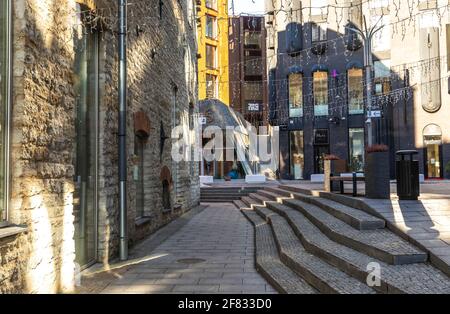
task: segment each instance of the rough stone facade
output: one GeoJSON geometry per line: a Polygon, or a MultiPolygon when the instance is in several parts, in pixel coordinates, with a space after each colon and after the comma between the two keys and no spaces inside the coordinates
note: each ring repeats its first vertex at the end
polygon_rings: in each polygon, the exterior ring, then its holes
{"type": "MultiPolygon", "coordinates": [[[[77,107],[73,80],[74,46],[73,18],[76,14],[76,0],[14,0],[12,10],[13,36],[13,65],[11,113],[11,193],[8,211],[10,224],[26,226],[27,231],[0,239],[0,293],[52,293],[72,290],[77,270],[74,234],[74,202],[76,186],[74,182],[77,140],[76,133],[77,107]]],[[[171,156],[172,141],[168,139],[160,153],[161,125],[169,137],[173,126],[183,124],[186,129],[196,121],[194,105],[197,101],[195,19],[190,0],[164,0],[161,8],[158,0],[135,1],[129,8],[128,59],[128,131],[127,135],[128,163],[128,225],[130,245],[164,225],[199,203],[198,164],[189,162],[173,163],[171,156]],[[144,217],[137,221],[136,204],[136,187],[133,180],[133,156],[135,140],[135,112],[144,112],[150,121],[150,131],[144,147],[144,217]],[[173,183],[170,190],[171,209],[163,211],[163,187],[160,176],[164,166],[168,167],[173,183]]],[[[95,8],[99,22],[91,31],[99,33],[98,121],[97,214],[96,261],[106,264],[117,255],[119,242],[118,151],[118,106],[117,9],[115,1],[85,1],[86,7],[95,8]]],[[[190,132],[190,141],[194,140],[194,132],[190,132]]]]}

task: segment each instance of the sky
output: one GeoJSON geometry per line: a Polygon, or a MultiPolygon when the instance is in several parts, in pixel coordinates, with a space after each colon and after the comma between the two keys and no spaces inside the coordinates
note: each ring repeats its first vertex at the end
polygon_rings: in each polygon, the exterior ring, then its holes
{"type": "MultiPolygon", "coordinates": [[[[264,11],[264,0],[234,0],[235,14],[237,15],[242,13],[255,14],[262,14],[264,11]]],[[[232,1],[233,0],[228,0],[230,8],[230,13],[232,13],[231,7],[232,1]]]]}

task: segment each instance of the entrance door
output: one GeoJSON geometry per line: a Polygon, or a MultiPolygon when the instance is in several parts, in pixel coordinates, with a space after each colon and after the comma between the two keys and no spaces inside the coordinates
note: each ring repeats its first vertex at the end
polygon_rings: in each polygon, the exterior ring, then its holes
{"type": "Polygon", "coordinates": [[[75,50],[74,73],[74,88],[76,95],[76,111],[77,115],[76,136],[75,176],[74,211],[76,262],[81,266],[87,266],[96,261],[97,237],[97,160],[98,138],[98,35],[84,26],[87,18],[82,12],[88,12],[85,6],[78,5],[78,16],[80,20],[74,28],[74,44],[75,50]]]}
{"type": "Polygon", "coordinates": [[[317,145],[315,146],[314,147],[314,173],[317,174],[323,174],[324,172],[324,159],[325,155],[328,155],[330,150],[328,145],[317,145]]]}
{"type": "Polygon", "coordinates": [[[434,178],[440,178],[442,177],[441,168],[441,146],[438,144],[428,144],[426,148],[426,170],[427,178],[433,179],[434,178]]]}

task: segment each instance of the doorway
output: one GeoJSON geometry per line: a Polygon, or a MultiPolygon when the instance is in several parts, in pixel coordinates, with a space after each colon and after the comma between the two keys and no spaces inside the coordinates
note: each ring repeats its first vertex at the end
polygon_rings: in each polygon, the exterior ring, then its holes
{"type": "Polygon", "coordinates": [[[423,131],[424,149],[424,159],[425,177],[428,179],[439,179],[443,178],[442,148],[442,130],[438,125],[434,124],[430,124],[425,127],[423,131]]]}
{"type": "Polygon", "coordinates": [[[317,145],[315,146],[314,147],[314,173],[317,174],[323,174],[324,172],[324,157],[330,153],[329,145],[317,145]]]}
{"type": "Polygon", "coordinates": [[[442,154],[441,145],[435,144],[429,144],[426,146],[425,153],[426,173],[426,177],[430,179],[438,179],[442,178],[442,174],[443,174],[441,170],[442,162],[442,154]]]}

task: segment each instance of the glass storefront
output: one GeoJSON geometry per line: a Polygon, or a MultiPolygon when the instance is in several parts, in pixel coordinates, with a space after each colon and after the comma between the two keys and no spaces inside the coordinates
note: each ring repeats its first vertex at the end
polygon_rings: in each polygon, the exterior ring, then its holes
{"type": "Polygon", "coordinates": [[[290,131],[290,152],[291,174],[292,177],[297,180],[304,179],[304,142],[303,131],[290,131]]]}
{"type": "Polygon", "coordinates": [[[7,183],[7,167],[6,163],[7,159],[8,131],[7,133],[8,127],[9,87],[9,5],[9,0],[0,0],[0,224],[6,217],[7,193],[6,189],[7,183]]]}
{"type": "Polygon", "coordinates": [[[95,261],[96,257],[97,221],[97,160],[98,138],[98,73],[99,39],[98,34],[84,25],[89,25],[88,19],[90,15],[81,12],[87,12],[87,8],[81,5],[77,5],[77,20],[74,27],[74,42],[75,56],[73,72],[77,118],[76,133],[77,143],[75,161],[75,176],[76,188],[74,198],[76,261],[79,265],[87,265],[95,261]]]}
{"type": "Polygon", "coordinates": [[[349,163],[349,167],[351,171],[359,172],[364,170],[364,150],[365,152],[364,145],[365,142],[364,137],[364,128],[354,128],[349,130],[349,156],[350,158],[349,163]]]}

